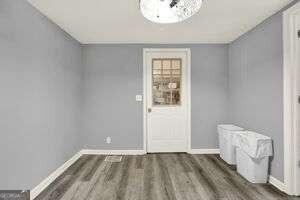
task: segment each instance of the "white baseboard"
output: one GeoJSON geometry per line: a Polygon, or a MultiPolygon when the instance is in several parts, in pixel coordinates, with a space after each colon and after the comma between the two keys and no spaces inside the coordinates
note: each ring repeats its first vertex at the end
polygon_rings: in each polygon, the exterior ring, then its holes
{"type": "Polygon", "coordinates": [[[187,153],[194,154],[220,154],[220,150],[218,149],[192,149],[187,153]]]}
{"type": "Polygon", "coordinates": [[[147,153],[143,150],[94,150],[84,149],[80,152],[83,154],[100,155],[143,155],[147,153]]]}
{"type": "Polygon", "coordinates": [[[280,190],[284,192],[286,192],[286,188],[285,184],[274,177],[273,176],[269,176],[269,183],[271,184],[280,190]]]}
{"type": "Polygon", "coordinates": [[[72,158],[67,161],[61,166],[52,173],[45,179],[33,189],[30,192],[30,199],[32,200],[35,198],[46,188],[58,177],[69,167],[79,159],[82,154],[81,155],[81,151],[77,153],[76,153],[72,158]]]}

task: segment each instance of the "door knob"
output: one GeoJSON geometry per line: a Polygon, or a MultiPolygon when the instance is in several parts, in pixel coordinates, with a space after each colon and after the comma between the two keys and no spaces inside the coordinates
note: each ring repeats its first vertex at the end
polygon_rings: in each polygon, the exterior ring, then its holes
{"type": "Polygon", "coordinates": [[[150,108],[148,108],[148,113],[151,113],[152,111],[152,109],[150,108]]]}

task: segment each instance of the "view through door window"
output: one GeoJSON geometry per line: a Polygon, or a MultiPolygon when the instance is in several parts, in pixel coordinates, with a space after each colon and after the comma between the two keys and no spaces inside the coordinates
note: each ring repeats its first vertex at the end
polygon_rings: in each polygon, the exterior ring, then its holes
{"type": "Polygon", "coordinates": [[[182,59],[172,58],[168,58],[164,59],[152,59],[152,90],[153,106],[160,106],[165,105],[174,106],[181,105],[181,79],[182,63],[182,59]]]}

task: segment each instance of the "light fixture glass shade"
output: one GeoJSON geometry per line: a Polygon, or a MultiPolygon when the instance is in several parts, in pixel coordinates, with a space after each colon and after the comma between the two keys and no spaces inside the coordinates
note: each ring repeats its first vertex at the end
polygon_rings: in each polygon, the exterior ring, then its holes
{"type": "Polygon", "coordinates": [[[197,13],[200,9],[202,5],[202,0],[140,0],[140,8],[143,15],[146,18],[153,22],[158,23],[174,23],[182,21],[192,16],[197,13]]]}

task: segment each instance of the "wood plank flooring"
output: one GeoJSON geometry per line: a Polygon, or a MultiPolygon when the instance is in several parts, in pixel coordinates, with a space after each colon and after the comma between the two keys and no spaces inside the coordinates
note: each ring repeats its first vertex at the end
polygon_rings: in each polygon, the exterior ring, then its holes
{"type": "Polygon", "coordinates": [[[290,197],[279,191],[269,184],[252,184],[248,182],[239,175],[216,155],[191,155],[190,154],[149,154],[141,156],[124,156],[121,162],[105,162],[105,156],[88,155],[84,155],[71,166],[46,189],[34,200],[296,200],[300,200],[300,198],[290,197]]]}

